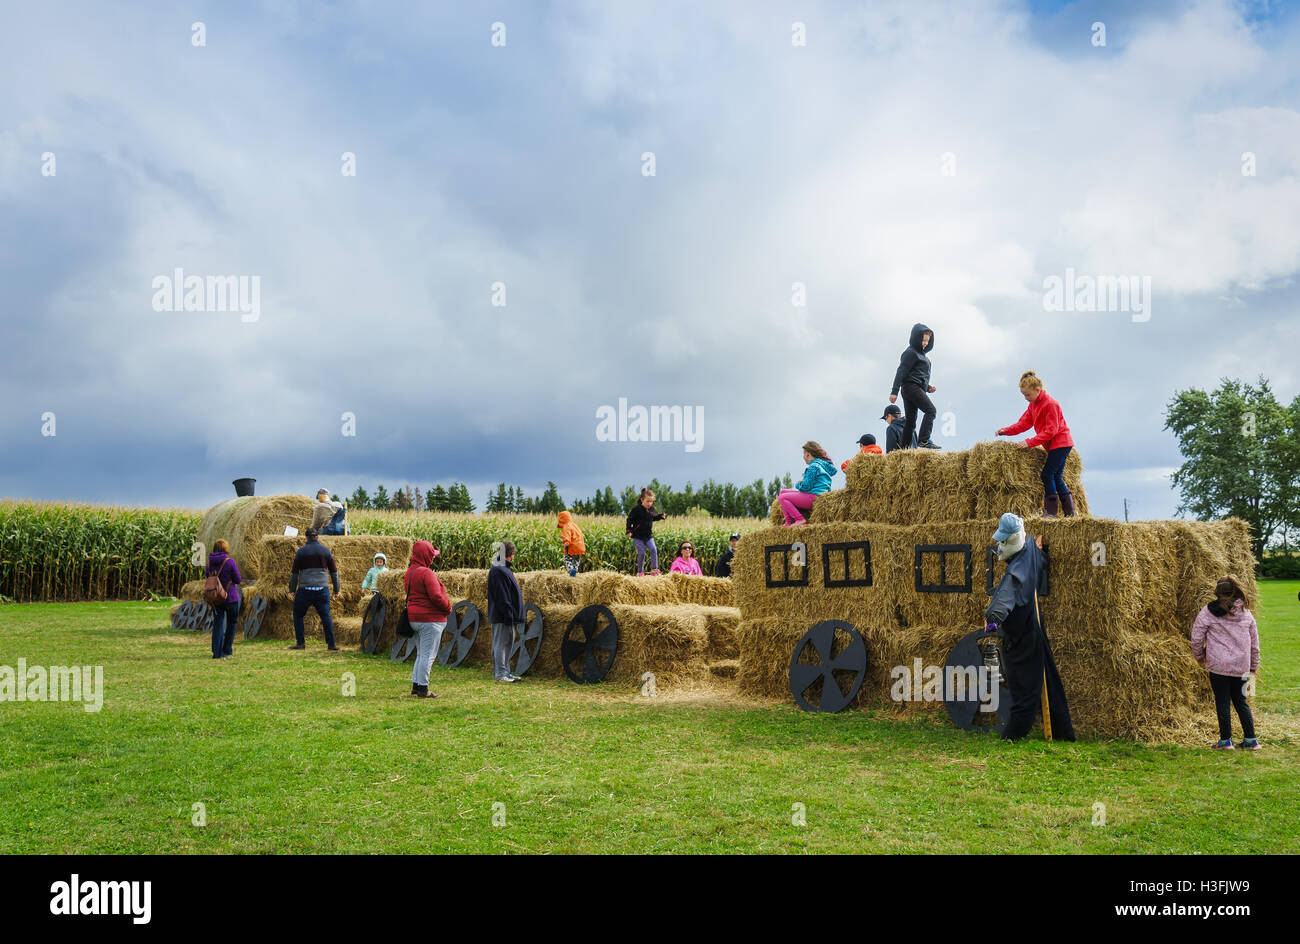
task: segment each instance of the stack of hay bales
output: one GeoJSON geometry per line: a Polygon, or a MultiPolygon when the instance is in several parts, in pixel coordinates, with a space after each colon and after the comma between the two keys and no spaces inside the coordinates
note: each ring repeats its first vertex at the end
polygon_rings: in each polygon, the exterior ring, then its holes
{"type": "MultiPolygon", "coordinates": [[[[245,579],[240,594],[247,604],[256,594],[266,598],[268,607],[258,638],[293,639],[292,602],[287,588],[294,555],[306,540],[301,535],[310,525],[314,501],[298,495],[235,498],[208,509],[200,523],[198,538],[209,551],[217,538],[226,539],[245,579]],[[284,536],[286,526],[299,530],[299,536],[284,536]]],[[[377,552],[385,553],[390,568],[402,573],[409,564],[412,542],[402,537],[351,535],[319,538],[332,552],[339,573],[341,592],[330,608],[338,645],[359,645],[364,611],[369,599],[361,593],[361,584],[377,552]]],[[[319,618],[313,608],[304,617],[304,630],[309,637],[324,638],[319,618]]],[[[188,582],[182,589],[182,600],[201,600],[203,580],[188,582]]]]}
{"type": "MultiPolygon", "coordinates": [[[[734,605],[732,582],[727,579],[673,575],[635,577],[611,571],[594,571],[570,577],[562,570],[516,573],[526,604],[537,604],[544,616],[543,645],[529,674],[547,678],[564,677],[560,651],[563,634],[573,617],[587,605],[604,604],[620,625],[620,644],[606,682],[616,684],[638,683],[645,672],[654,672],[657,688],[696,689],[736,675],[738,650],[735,633],[741,617],[734,605]]],[[[482,614],[482,623],[466,664],[491,664],[490,627],[487,623],[487,570],[461,569],[438,572],[452,602],[471,600],[482,614]]],[[[380,645],[391,644],[396,613],[406,601],[402,572],[391,571],[381,576],[377,589],[387,598],[393,618],[388,619],[380,645]]]]}
{"type": "Polygon", "coordinates": [[[1102,737],[1186,741],[1209,735],[1214,712],[1207,676],[1191,657],[1187,638],[1194,615],[1210,598],[1217,578],[1232,572],[1242,580],[1253,608],[1256,594],[1248,531],[1243,521],[1168,521],[1128,523],[1088,517],[1077,453],[1072,452],[1065,474],[1081,514],[1074,518],[1041,519],[1041,451],[994,443],[956,454],[913,450],[856,458],[849,467],[849,487],[824,510],[819,497],[808,525],[755,532],[742,538],[732,569],[741,614],[739,680],[743,692],[789,701],[788,666],[797,639],[823,619],[844,619],[861,631],[868,645],[869,667],[857,704],[890,707],[897,711],[943,710],[942,704],[891,701],[892,669],[921,659],[925,665],[943,665],[952,644],[982,626],[989,586],[995,586],[1005,567],[990,552],[998,515],[1010,509],[1025,518],[1028,533],[1041,536],[1049,561],[1050,590],[1039,602],[1079,733],[1102,737]],[[774,549],[797,541],[806,545],[807,569],[787,571],[789,552],[774,549]],[[806,578],[806,585],[768,587],[768,563],[774,581],[806,578]],[[916,551],[936,544],[969,549],[969,572],[965,552],[916,551]],[[847,554],[822,547],[846,541],[865,545],[847,554]],[[865,581],[870,560],[870,586],[833,586],[845,577],[865,581]],[[942,583],[957,592],[917,590],[942,583]]]}
{"type": "MultiPolygon", "coordinates": [[[[903,525],[921,522],[948,522],[996,518],[1009,511],[1024,517],[1041,515],[1043,494],[1040,475],[1047,458],[1043,449],[1020,449],[1009,442],[987,442],[964,451],[951,452],[923,449],[905,449],[882,455],[857,454],[847,468],[847,486],[818,497],[808,520],[814,523],[834,521],[862,521],[903,525]]],[[[1082,464],[1076,449],[1070,452],[1063,475],[1081,516],[1090,514],[1082,483],[1082,464]]],[[[784,522],[778,501],[772,504],[769,521],[776,527],[784,522]]]]}

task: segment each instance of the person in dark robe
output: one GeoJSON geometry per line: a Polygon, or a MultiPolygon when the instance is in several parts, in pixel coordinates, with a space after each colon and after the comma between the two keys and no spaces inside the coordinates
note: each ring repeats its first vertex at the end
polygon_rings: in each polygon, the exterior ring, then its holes
{"type": "Polygon", "coordinates": [[[1038,593],[1046,590],[1047,558],[1038,543],[1026,534],[1023,520],[1011,512],[1001,515],[998,528],[993,536],[999,559],[1006,562],[1006,569],[986,610],[986,632],[1003,632],[1002,654],[1007,684],[1013,699],[1010,716],[1002,736],[1004,740],[1016,741],[1028,734],[1041,707],[1043,688],[1046,684],[1052,740],[1074,741],[1075,737],[1063,684],[1053,658],[1048,638],[1042,624],[1037,598],[1038,593]]]}

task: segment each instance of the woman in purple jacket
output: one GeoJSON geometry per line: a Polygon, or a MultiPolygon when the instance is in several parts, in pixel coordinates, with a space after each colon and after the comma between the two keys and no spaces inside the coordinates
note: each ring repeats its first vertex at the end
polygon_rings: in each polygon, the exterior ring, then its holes
{"type": "Polygon", "coordinates": [[[242,577],[236,561],[229,553],[229,546],[227,540],[219,539],[213,544],[213,552],[209,554],[206,576],[217,575],[228,596],[224,604],[214,607],[214,618],[211,642],[213,659],[231,656],[236,624],[241,604],[239,589],[242,577]]]}
{"type": "Polygon", "coordinates": [[[1219,580],[1215,590],[1215,599],[1198,613],[1192,628],[1190,642],[1194,657],[1207,668],[1215,699],[1220,738],[1214,749],[1234,749],[1231,737],[1231,707],[1235,707],[1243,728],[1242,749],[1259,750],[1245,690],[1251,676],[1258,671],[1260,655],[1257,627],[1253,616],[1245,605],[1245,594],[1236,579],[1230,575],[1219,580]]]}

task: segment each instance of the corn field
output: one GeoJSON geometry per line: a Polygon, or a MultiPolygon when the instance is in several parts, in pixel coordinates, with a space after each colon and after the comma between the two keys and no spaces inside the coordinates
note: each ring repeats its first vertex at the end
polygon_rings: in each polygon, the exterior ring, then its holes
{"type": "MultiPolygon", "coordinates": [[[[151,595],[176,596],[185,582],[201,574],[189,561],[202,512],[182,509],[152,509],[20,501],[0,501],[0,601],[137,600],[151,595]]],[[[470,514],[440,512],[356,511],[349,516],[352,533],[401,536],[431,541],[441,552],[435,568],[488,567],[496,541],[509,538],[518,545],[515,567],[521,570],[560,568],[563,552],[554,515],[470,514]]],[[[661,570],[668,570],[680,540],[689,539],[694,545],[705,573],[710,575],[732,532],[747,532],[766,525],[765,520],[749,518],[726,519],[682,515],[655,525],[661,570]]],[[[624,532],[624,516],[574,516],[584,533],[587,548],[584,569],[632,570],[635,550],[624,532]]]]}
{"type": "MultiPolygon", "coordinates": [[[[508,538],[517,545],[514,567],[518,570],[554,569],[562,565],[563,549],[554,515],[500,514],[469,514],[442,512],[354,511],[348,516],[352,533],[401,536],[428,540],[441,551],[434,568],[489,567],[495,542],[508,538]]],[[[742,518],[726,519],[680,515],[655,524],[654,532],[662,570],[667,571],[682,540],[691,541],[705,573],[711,575],[718,557],[727,549],[731,532],[745,533],[768,525],[766,519],[742,518]]],[[[633,570],[635,556],[633,545],[625,532],[625,516],[573,516],[583,531],[586,547],[583,569],[633,570]]]]}
{"type": "Polygon", "coordinates": [[[151,594],[176,595],[185,581],[194,578],[197,572],[190,564],[191,548],[202,513],[187,510],[130,508],[56,503],[0,501],[0,596],[19,602],[27,601],[141,599],[151,594]]]}

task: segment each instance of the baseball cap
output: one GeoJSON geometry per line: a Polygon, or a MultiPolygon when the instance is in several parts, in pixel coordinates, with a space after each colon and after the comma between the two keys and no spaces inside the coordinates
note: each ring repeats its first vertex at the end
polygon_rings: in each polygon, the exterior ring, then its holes
{"type": "Polygon", "coordinates": [[[731,534],[730,539],[735,540],[736,540],[740,539],[741,535],[738,533],[735,533],[731,534]]]}
{"type": "Polygon", "coordinates": [[[896,405],[891,404],[885,408],[884,412],[880,419],[884,419],[889,416],[902,416],[902,410],[896,405]]]}
{"type": "Polygon", "coordinates": [[[876,437],[872,434],[867,433],[861,436],[857,442],[861,445],[872,445],[876,444],[876,437]]]}
{"type": "Polygon", "coordinates": [[[992,538],[994,542],[1004,541],[1019,531],[1023,530],[1023,522],[1021,518],[1013,513],[1003,513],[999,520],[999,525],[992,538]]]}

